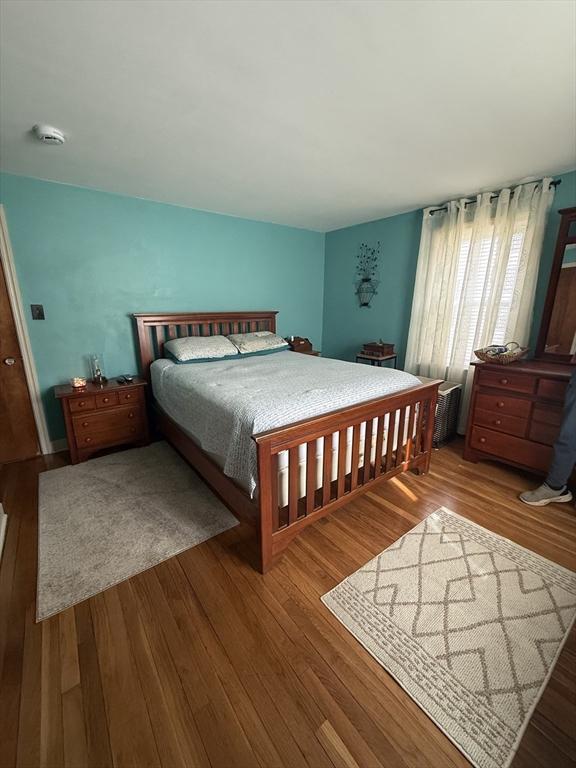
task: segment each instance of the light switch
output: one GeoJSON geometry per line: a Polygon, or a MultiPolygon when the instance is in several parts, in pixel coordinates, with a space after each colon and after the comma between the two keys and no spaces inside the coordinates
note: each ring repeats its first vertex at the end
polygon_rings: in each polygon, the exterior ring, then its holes
{"type": "Polygon", "coordinates": [[[44,320],[45,318],[43,305],[39,304],[32,304],[31,309],[32,319],[37,320],[44,320]]]}

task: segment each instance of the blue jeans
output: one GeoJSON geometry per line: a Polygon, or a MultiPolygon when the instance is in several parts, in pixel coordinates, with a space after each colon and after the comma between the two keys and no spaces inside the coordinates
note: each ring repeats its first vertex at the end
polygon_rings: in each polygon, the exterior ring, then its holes
{"type": "Polygon", "coordinates": [[[571,377],[565,400],[563,419],[559,435],[554,445],[554,457],[545,483],[556,488],[566,485],[576,463],[576,369],[571,377]]]}

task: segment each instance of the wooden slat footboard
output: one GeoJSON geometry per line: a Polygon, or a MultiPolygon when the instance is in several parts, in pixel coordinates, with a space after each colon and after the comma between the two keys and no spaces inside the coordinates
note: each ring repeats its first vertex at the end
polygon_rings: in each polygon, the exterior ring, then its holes
{"type": "Polygon", "coordinates": [[[335,412],[255,435],[258,456],[261,569],[264,574],[282,551],[303,528],[345,503],[372,484],[410,469],[420,472],[428,471],[431,455],[435,410],[439,381],[432,382],[389,396],[372,400],[335,412]],[[287,476],[287,498],[283,505],[279,490],[279,455],[286,450],[288,459],[287,476]],[[323,452],[322,462],[316,456],[320,439],[323,452]],[[338,442],[336,460],[332,456],[336,438],[338,442]],[[352,444],[348,446],[347,435],[352,428],[352,444]],[[302,473],[302,455],[305,455],[305,467],[302,473]],[[319,470],[322,478],[318,483],[319,470]]]}

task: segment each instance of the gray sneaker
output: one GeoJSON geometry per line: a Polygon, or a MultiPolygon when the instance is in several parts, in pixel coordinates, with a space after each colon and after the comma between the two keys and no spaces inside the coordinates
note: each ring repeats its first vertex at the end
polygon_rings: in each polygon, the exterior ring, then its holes
{"type": "Polygon", "coordinates": [[[521,501],[529,505],[536,506],[544,506],[550,503],[557,503],[570,502],[573,497],[571,491],[566,487],[560,490],[555,490],[551,488],[544,482],[542,485],[534,490],[524,492],[518,497],[521,501]]]}

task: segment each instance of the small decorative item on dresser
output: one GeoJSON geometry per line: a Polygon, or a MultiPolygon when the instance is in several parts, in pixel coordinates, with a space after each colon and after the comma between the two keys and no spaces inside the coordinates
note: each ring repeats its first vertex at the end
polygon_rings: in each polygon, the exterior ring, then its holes
{"type": "Polygon", "coordinates": [[[74,377],[69,381],[72,387],[77,390],[84,389],[87,384],[87,379],[84,377],[74,377]]]}
{"type": "Polygon", "coordinates": [[[90,355],[90,362],[92,373],[92,379],[93,383],[102,386],[107,383],[107,378],[103,374],[103,365],[102,363],[103,357],[101,353],[94,353],[90,355]]]}
{"type": "Polygon", "coordinates": [[[103,384],[87,383],[84,388],[78,389],[70,385],[55,386],[55,397],[61,401],[66,427],[67,438],[72,464],[83,461],[102,449],[125,444],[146,445],[149,441],[148,425],[145,398],[146,381],[135,376],[130,383],[121,385],[115,381],[103,384]]]}

